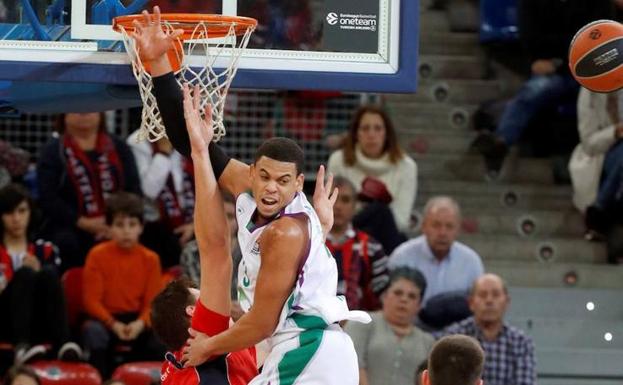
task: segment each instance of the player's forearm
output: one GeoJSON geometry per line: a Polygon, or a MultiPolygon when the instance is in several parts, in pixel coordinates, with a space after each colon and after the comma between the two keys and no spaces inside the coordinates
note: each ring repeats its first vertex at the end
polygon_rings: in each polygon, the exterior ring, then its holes
{"type": "Polygon", "coordinates": [[[207,153],[198,154],[193,151],[192,156],[194,168],[196,198],[194,220],[196,237],[200,253],[201,259],[208,254],[218,256],[227,255],[230,244],[227,224],[221,195],[213,172],[209,154],[207,153]],[[213,249],[218,248],[225,250],[225,253],[209,253],[209,249],[213,249]]]}
{"type": "Polygon", "coordinates": [[[237,351],[253,346],[271,336],[275,328],[278,321],[267,318],[263,315],[259,315],[252,310],[240,318],[233,326],[226,331],[210,339],[211,347],[211,355],[225,354],[225,353],[237,351]]]}

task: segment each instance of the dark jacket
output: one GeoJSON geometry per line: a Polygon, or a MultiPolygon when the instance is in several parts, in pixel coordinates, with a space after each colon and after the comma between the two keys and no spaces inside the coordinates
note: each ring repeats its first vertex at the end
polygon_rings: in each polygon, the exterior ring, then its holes
{"type": "MultiPolygon", "coordinates": [[[[40,153],[37,166],[38,176],[38,186],[40,199],[39,203],[47,221],[54,225],[67,226],[75,226],[79,215],[78,200],[75,189],[68,176],[66,161],[59,138],[52,138],[45,144],[40,153]]],[[[111,135],[116,150],[123,168],[124,185],[126,191],[142,195],[138,173],[133,154],[127,144],[116,136],[111,135]]]]}

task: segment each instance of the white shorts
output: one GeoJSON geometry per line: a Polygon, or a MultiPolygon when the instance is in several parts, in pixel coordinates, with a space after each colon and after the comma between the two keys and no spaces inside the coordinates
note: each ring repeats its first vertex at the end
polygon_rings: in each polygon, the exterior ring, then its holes
{"type": "Polygon", "coordinates": [[[359,373],[357,356],[351,338],[335,323],[324,329],[313,329],[304,331],[297,337],[287,339],[273,346],[266,359],[261,374],[252,380],[248,385],[359,385],[359,373]]]}

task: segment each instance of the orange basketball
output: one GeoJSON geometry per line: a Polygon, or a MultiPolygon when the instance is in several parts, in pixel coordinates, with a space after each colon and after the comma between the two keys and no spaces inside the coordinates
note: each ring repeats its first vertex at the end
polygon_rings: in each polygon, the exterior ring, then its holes
{"type": "Polygon", "coordinates": [[[596,92],[610,92],[623,88],[623,24],[610,20],[600,20],[588,24],[579,30],[571,42],[569,52],[569,64],[571,72],[575,78],[583,87],[596,92]]]}

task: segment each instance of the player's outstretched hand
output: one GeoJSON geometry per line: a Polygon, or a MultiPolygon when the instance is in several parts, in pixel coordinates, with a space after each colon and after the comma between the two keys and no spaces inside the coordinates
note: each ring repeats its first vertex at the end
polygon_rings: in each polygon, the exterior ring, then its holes
{"type": "Polygon", "coordinates": [[[212,354],[210,350],[210,337],[205,334],[198,332],[191,328],[189,331],[191,338],[189,338],[186,345],[183,350],[183,354],[182,361],[185,367],[196,366],[200,365],[206,361],[212,354]]]}
{"type": "Polygon", "coordinates": [[[134,20],[133,23],[135,30],[131,34],[137,45],[138,51],[140,56],[143,61],[152,61],[164,57],[169,49],[173,46],[174,41],[184,32],[179,29],[165,32],[162,28],[161,23],[161,16],[159,6],[153,7],[153,15],[148,13],[146,10],[142,11],[143,21],[134,20]]]}
{"type": "Polygon", "coordinates": [[[187,82],[183,87],[184,100],[183,104],[184,110],[184,115],[189,136],[191,148],[191,153],[198,154],[203,154],[207,153],[208,147],[214,136],[214,130],[212,122],[212,112],[211,105],[207,104],[204,110],[204,118],[201,118],[200,111],[200,88],[195,86],[191,96],[190,88],[187,82]]]}
{"type": "Polygon", "coordinates": [[[339,192],[337,188],[332,189],[333,185],[333,176],[330,172],[325,184],[325,169],[323,165],[320,166],[317,173],[316,180],[315,189],[313,197],[313,205],[323,228],[323,232],[326,236],[332,227],[334,219],[333,214],[333,207],[337,199],[339,192]]]}

